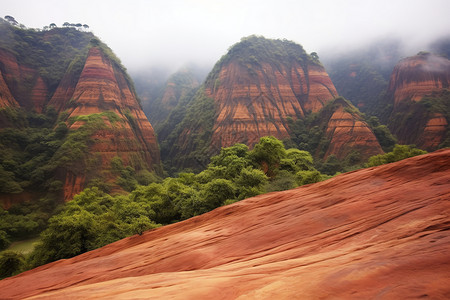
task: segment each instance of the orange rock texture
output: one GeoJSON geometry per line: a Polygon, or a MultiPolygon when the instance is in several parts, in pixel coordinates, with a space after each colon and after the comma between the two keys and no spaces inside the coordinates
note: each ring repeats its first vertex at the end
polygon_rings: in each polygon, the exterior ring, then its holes
{"type": "Polygon", "coordinates": [[[393,94],[394,102],[394,110],[403,101],[420,101],[424,96],[429,95],[434,91],[437,91],[444,88],[449,88],[450,84],[450,60],[446,58],[427,53],[403,59],[396,65],[391,76],[389,84],[388,93],[393,94]]]}
{"type": "Polygon", "coordinates": [[[0,108],[11,107],[18,107],[19,105],[12,95],[2,75],[1,70],[0,72],[0,108]]]}
{"type": "MultiPolygon", "coordinates": [[[[131,89],[122,71],[112,63],[110,59],[105,56],[99,48],[93,46],[90,50],[82,72],[74,88],[71,84],[74,80],[72,74],[67,74],[61,82],[49,104],[67,113],[67,121],[74,117],[107,112],[112,112],[118,116],[119,120],[115,121],[110,121],[106,115],[102,117],[105,126],[96,131],[91,137],[91,141],[88,152],[100,160],[99,171],[109,169],[111,160],[115,156],[121,157],[125,165],[131,165],[138,170],[143,168],[151,170],[159,170],[160,164],[159,150],[153,128],[144,114],[138,102],[135,94],[131,89]]],[[[67,184],[73,183],[73,186],[65,186],[65,200],[69,199],[84,188],[86,173],[74,174],[69,169],[65,179],[67,184]]],[[[77,121],[70,125],[70,129],[76,129],[83,125],[85,121],[77,121]]]]}
{"type": "Polygon", "coordinates": [[[238,62],[237,58],[222,67],[216,80],[207,84],[205,91],[206,96],[214,99],[216,107],[216,118],[214,122],[211,147],[217,149],[230,146],[236,143],[245,143],[251,147],[258,142],[260,137],[271,135],[280,139],[289,138],[289,129],[286,121],[287,117],[297,118],[305,116],[306,113],[318,111],[329,101],[338,96],[335,88],[323,67],[316,65],[308,65],[306,69],[298,62],[276,65],[264,62],[259,65],[250,67],[238,62]]]}
{"type": "Polygon", "coordinates": [[[343,159],[353,151],[359,152],[362,157],[366,158],[383,153],[383,151],[377,139],[372,131],[360,115],[352,111],[351,105],[339,97],[335,102],[336,107],[331,117],[328,121],[326,129],[326,137],[330,142],[325,154],[325,158],[332,154],[338,158],[343,159]]]}
{"type": "Polygon", "coordinates": [[[420,138],[418,142],[419,145],[426,149],[431,149],[436,146],[440,144],[448,129],[448,122],[446,118],[440,113],[435,113],[428,121],[420,138]]]}
{"type": "Polygon", "coordinates": [[[133,236],[76,257],[51,263],[0,282],[1,298],[6,299],[242,299],[413,299],[419,298],[448,299],[450,292],[449,280],[450,276],[450,149],[436,152],[381,166],[343,174],[326,181],[287,191],[271,193],[247,199],[182,222],[146,232],[141,236],[133,236]]]}

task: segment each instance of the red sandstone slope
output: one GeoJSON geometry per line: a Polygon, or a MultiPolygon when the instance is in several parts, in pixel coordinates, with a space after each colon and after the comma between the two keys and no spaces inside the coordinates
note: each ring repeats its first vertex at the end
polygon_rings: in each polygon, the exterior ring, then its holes
{"type": "Polygon", "coordinates": [[[52,263],[0,282],[1,296],[6,299],[272,299],[392,299],[420,298],[448,299],[450,295],[450,149],[437,152],[378,167],[343,174],[327,181],[287,191],[266,194],[223,207],[189,220],[125,239],[74,258],[52,263]]]}
{"type": "MultiPolygon", "coordinates": [[[[111,112],[118,116],[119,120],[115,122],[111,122],[106,115],[102,117],[106,127],[99,129],[92,135],[88,151],[90,155],[100,160],[100,164],[95,172],[99,172],[110,169],[111,159],[116,156],[120,157],[126,165],[132,165],[136,170],[145,169],[159,171],[160,165],[159,150],[153,128],[144,114],[122,71],[97,47],[90,48],[90,50],[79,79],[75,81],[72,74],[67,74],[61,82],[49,104],[54,106],[59,112],[63,111],[67,113],[66,121],[70,123],[70,119],[79,116],[111,112]]],[[[78,174],[68,170],[64,187],[66,200],[71,199],[73,195],[81,191],[87,183],[85,171],[78,174]]],[[[76,129],[83,125],[85,121],[77,121],[70,125],[71,129],[76,129]]]]}

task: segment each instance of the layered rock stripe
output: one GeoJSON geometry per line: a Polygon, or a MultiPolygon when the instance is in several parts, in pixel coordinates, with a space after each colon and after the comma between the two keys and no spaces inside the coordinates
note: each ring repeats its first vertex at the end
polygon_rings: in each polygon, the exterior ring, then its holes
{"type": "Polygon", "coordinates": [[[388,89],[388,93],[393,94],[394,100],[394,109],[403,101],[420,101],[424,96],[429,95],[434,91],[438,91],[445,88],[449,88],[450,82],[450,60],[443,57],[427,53],[403,59],[395,66],[391,76],[388,89]]]}
{"type": "MultiPolygon", "coordinates": [[[[82,72],[75,86],[71,85],[73,81],[72,74],[67,74],[56,91],[49,104],[67,113],[67,121],[74,117],[105,112],[112,112],[118,116],[121,121],[113,123],[106,116],[102,117],[106,127],[95,132],[90,139],[94,142],[89,149],[89,154],[100,155],[102,170],[109,170],[111,159],[116,156],[120,157],[126,165],[132,165],[138,169],[143,169],[155,170],[160,164],[159,150],[153,128],[144,114],[135,94],[131,89],[122,71],[112,63],[110,59],[104,55],[101,49],[97,47],[91,47],[82,72]]],[[[65,190],[65,200],[70,199],[84,188],[86,174],[74,174],[69,171],[66,177],[65,190]]],[[[77,121],[70,125],[70,129],[76,129],[83,125],[85,121],[77,121]]]]}
{"type": "MultiPolygon", "coordinates": [[[[405,109],[405,104],[422,100],[424,96],[429,96],[444,89],[448,89],[450,85],[450,60],[443,57],[428,53],[425,53],[403,59],[395,66],[390,79],[388,91],[388,95],[390,95],[393,106],[392,116],[404,115],[406,116],[411,112],[405,109]]],[[[401,127],[391,125],[390,128],[398,137],[399,143],[406,144],[415,144],[422,149],[433,150],[437,148],[442,142],[448,129],[448,121],[442,113],[427,114],[424,110],[421,116],[416,115],[415,118],[422,118],[412,121],[421,126],[410,129],[408,124],[401,127]]]]}
{"type": "Polygon", "coordinates": [[[235,59],[222,67],[218,76],[218,81],[206,86],[205,94],[214,99],[216,107],[216,117],[214,121],[213,132],[211,140],[211,147],[216,148],[232,146],[236,143],[245,143],[251,147],[258,142],[260,137],[271,135],[280,139],[289,138],[289,128],[287,122],[287,117],[303,117],[308,113],[318,111],[329,101],[334,99],[337,95],[336,89],[322,66],[309,65],[305,68],[297,61],[289,65],[285,64],[273,65],[265,62],[250,68],[240,63],[235,59]]]}
{"type": "Polygon", "coordinates": [[[383,151],[376,137],[368,125],[358,113],[351,113],[350,104],[338,99],[336,101],[337,107],[329,119],[326,128],[326,136],[329,141],[329,145],[325,154],[325,158],[330,155],[334,155],[339,159],[343,159],[353,151],[357,151],[365,158],[383,153],[383,151]]]}
{"type": "Polygon", "coordinates": [[[436,152],[385,165],[342,174],[326,181],[283,192],[275,192],[247,199],[182,222],[146,232],[141,236],[133,236],[76,257],[51,263],[0,282],[1,297],[5,299],[208,299],[402,299],[416,298],[448,299],[450,292],[450,150],[441,150],[436,152]]]}

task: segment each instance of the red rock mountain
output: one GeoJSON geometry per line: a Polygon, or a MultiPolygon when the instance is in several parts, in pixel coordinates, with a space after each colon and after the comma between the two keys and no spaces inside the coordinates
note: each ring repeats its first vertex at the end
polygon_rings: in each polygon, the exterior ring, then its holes
{"type": "Polygon", "coordinates": [[[402,60],[395,66],[390,79],[388,92],[393,94],[394,98],[394,110],[403,101],[420,101],[424,96],[432,94],[433,91],[438,91],[445,88],[449,88],[450,84],[450,60],[446,58],[428,53],[424,53],[415,56],[406,58],[402,60]]]}
{"type": "Polygon", "coordinates": [[[326,181],[287,191],[271,193],[247,199],[182,222],[146,232],[141,236],[133,236],[76,257],[48,264],[0,282],[1,298],[6,299],[132,299],[143,298],[166,299],[410,299],[415,298],[448,299],[450,292],[449,280],[450,276],[450,149],[436,152],[381,166],[343,174],[326,181]]]}
{"type": "Polygon", "coordinates": [[[450,87],[450,60],[446,58],[428,53],[420,53],[418,55],[401,60],[395,67],[391,76],[389,85],[388,94],[393,105],[393,109],[389,126],[392,132],[397,135],[400,143],[407,144],[415,144],[421,148],[428,150],[436,149],[443,141],[445,136],[449,129],[448,110],[449,109],[448,102],[449,98],[441,93],[450,87]],[[426,103],[422,100],[428,97],[437,98],[426,103]],[[439,100],[443,104],[438,104],[439,100]]]}
{"type": "MultiPolygon", "coordinates": [[[[77,129],[86,123],[82,118],[71,124],[70,121],[80,116],[109,112],[118,117],[117,121],[111,121],[106,114],[102,116],[103,121],[106,126],[96,131],[92,134],[88,152],[92,156],[96,156],[101,162],[98,171],[110,169],[111,159],[117,156],[121,158],[125,165],[132,165],[136,170],[147,169],[160,172],[160,164],[159,149],[153,129],[143,112],[135,94],[122,71],[97,47],[92,47],[89,52],[84,67],[78,80],[74,80],[72,73],[68,72],[62,81],[49,103],[60,112],[65,112],[67,121],[70,129],[77,129]]],[[[84,188],[87,182],[85,172],[77,173],[67,170],[65,185],[65,199],[69,199],[84,188]]]]}
{"type": "MultiPolygon", "coordinates": [[[[324,68],[320,63],[315,53],[308,55],[300,45],[284,40],[270,40],[263,37],[249,36],[230,48],[227,54],[218,61],[193,99],[186,110],[185,118],[171,134],[165,134],[164,139],[170,142],[162,143],[163,160],[179,168],[186,167],[199,167],[195,164],[206,165],[205,158],[218,153],[222,147],[228,147],[241,142],[251,148],[264,136],[273,136],[282,140],[290,140],[293,133],[289,122],[301,119],[305,119],[313,113],[317,113],[338,96],[335,88],[324,68]]],[[[333,154],[342,159],[353,150],[360,152],[363,159],[382,152],[380,145],[367,125],[358,114],[346,113],[341,107],[340,111],[324,113],[326,121],[320,123],[323,137],[332,141],[325,151],[309,150],[321,159],[333,154]],[[330,120],[330,124],[322,124],[330,120]]],[[[345,108],[352,108],[351,104],[346,102],[345,108]]]]}
{"type": "MultiPolygon", "coordinates": [[[[104,123],[96,130],[92,132],[86,150],[82,150],[86,160],[96,165],[89,166],[81,161],[73,162],[74,167],[59,168],[55,178],[63,182],[64,199],[68,200],[86,186],[90,180],[101,174],[102,181],[111,183],[117,187],[114,179],[117,175],[110,172],[112,158],[119,156],[125,166],[131,165],[136,171],[147,170],[162,173],[159,150],[154,132],[139,103],[131,82],[126,73],[115,60],[114,55],[106,56],[101,45],[90,49],[88,53],[80,49],[78,53],[87,53],[87,56],[81,54],[69,56],[68,61],[73,60],[66,73],[61,72],[62,80],[51,77],[44,79],[40,74],[39,61],[29,60],[33,67],[18,60],[27,61],[25,57],[17,55],[8,50],[0,48],[0,108],[12,107],[29,112],[45,113],[49,107],[53,107],[60,116],[59,121],[65,121],[69,128],[75,130],[85,125],[85,118],[89,115],[98,114],[104,123]],[[50,78],[59,84],[50,89],[48,83],[50,78]]],[[[16,127],[8,119],[0,115],[0,127],[16,127]]],[[[56,30],[48,32],[44,40],[51,40],[53,35],[61,34],[56,30]]],[[[29,51],[34,54],[38,49],[30,47],[29,51]]],[[[56,41],[51,47],[62,47],[56,41]]],[[[48,70],[56,70],[50,66],[46,66],[48,70]]],[[[77,34],[84,38],[83,32],[77,34]]]]}
{"type": "Polygon", "coordinates": [[[325,132],[326,137],[330,142],[325,154],[325,158],[332,154],[336,156],[339,159],[344,159],[353,151],[357,151],[365,159],[371,156],[383,153],[383,151],[378,141],[373,132],[368,125],[363,119],[357,109],[342,97],[338,97],[334,102],[333,108],[330,110],[325,110],[320,118],[324,121],[328,120],[325,132]]]}
{"type": "Polygon", "coordinates": [[[311,61],[299,60],[298,61],[280,58],[279,62],[255,58],[249,63],[243,63],[239,55],[235,55],[225,63],[221,64],[219,72],[207,81],[205,87],[205,95],[213,99],[215,104],[215,117],[211,142],[211,147],[215,148],[226,147],[243,142],[251,147],[258,142],[260,137],[271,135],[280,139],[289,138],[289,128],[286,122],[287,117],[300,118],[311,112],[317,112],[329,101],[338,96],[334,86],[324,68],[320,65],[311,61]]]}

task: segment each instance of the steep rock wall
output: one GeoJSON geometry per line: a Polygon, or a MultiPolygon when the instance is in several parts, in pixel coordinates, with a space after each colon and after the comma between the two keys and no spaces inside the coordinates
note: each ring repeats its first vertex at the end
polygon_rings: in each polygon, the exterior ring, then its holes
{"type": "Polygon", "coordinates": [[[449,129],[449,112],[450,106],[448,102],[450,98],[448,91],[450,83],[450,60],[446,58],[427,53],[424,53],[401,60],[395,67],[391,76],[388,92],[388,96],[393,106],[392,111],[388,125],[391,130],[398,138],[400,143],[405,144],[414,144],[423,149],[430,151],[435,150],[443,141],[449,129]]]}
{"type": "Polygon", "coordinates": [[[275,65],[263,62],[257,65],[247,66],[240,63],[236,59],[223,66],[219,72],[218,77],[214,82],[210,81],[205,90],[206,96],[214,99],[216,108],[215,118],[211,143],[212,148],[228,147],[236,143],[244,143],[252,147],[263,136],[271,135],[280,139],[289,138],[289,128],[286,121],[287,117],[304,117],[306,113],[318,111],[329,101],[336,97],[337,93],[331,81],[323,68],[316,65],[302,65],[298,62],[275,65]]]}
{"type": "Polygon", "coordinates": [[[13,107],[18,107],[19,105],[11,93],[8,86],[5,81],[2,75],[2,73],[0,70],[0,108],[13,107]]]}
{"type": "Polygon", "coordinates": [[[351,112],[350,104],[338,100],[337,98],[336,105],[337,106],[329,119],[326,128],[326,136],[329,141],[329,145],[325,154],[325,158],[332,154],[336,155],[336,158],[343,159],[353,151],[357,151],[361,155],[364,160],[371,156],[383,153],[383,151],[377,139],[372,131],[362,117],[355,112],[351,112]]]}
{"type": "Polygon", "coordinates": [[[398,107],[399,103],[403,101],[419,101],[426,95],[430,95],[433,91],[437,91],[445,88],[449,88],[450,82],[450,60],[446,58],[427,53],[403,59],[395,66],[391,76],[388,89],[388,93],[393,94],[394,108],[398,107]]]}
{"type": "MultiPolygon", "coordinates": [[[[153,129],[143,112],[122,71],[112,63],[110,59],[104,55],[101,49],[93,46],[90,50],[83,69],[75,87],[71,86],[74,80],[72,75],[66,74],[50,103],[57,107],[60,112],[65,111],[70,129],[75,130],[84,125],[85,121],[76,119],[80,116],[109,112],[117,115],[118,119],[111,120],[106,116],[102,116],[104,126],[95,131],[90,138],[89,149],[89,155],[96,156],[99,163],[99,171],[109,170],[111,159],[116,156],[120,157],[126,165],[132,165],[136,170],[147,169],[160,172],[160,159],[158,146],[153,129]],[[77,120],[71,124],[70,120],[77,120]]],[[[76,174],[67,169],[65,193],[65,199],[69,199],[85,187],[87,174],[82,173],[76,174]]],[[[113,179],[110,174],[109,179],[113,179]]]]}

